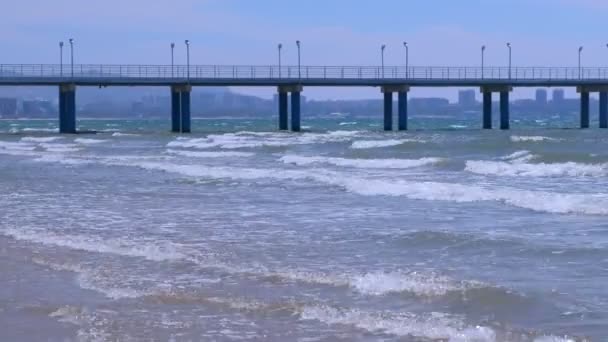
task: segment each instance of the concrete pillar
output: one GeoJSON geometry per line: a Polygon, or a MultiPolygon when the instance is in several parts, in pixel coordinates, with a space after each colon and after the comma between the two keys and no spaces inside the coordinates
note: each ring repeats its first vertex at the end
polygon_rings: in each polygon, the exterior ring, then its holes
{"type": "Polygon", "coordinates": [[[587,91],[581,91],[580,95],[581,95],[580,119],[580,128],[584,129],[585,128],[589,128],[589,92],[587,91]]]}
{"type": "Polygon", "coordinates": [[[599,94],[599,127],[602,128],[608,128],[608,92],[606,91],[601,91],[599,94]]]}
{"type": "Polygon", "coordinates": [[[172,132],[179,133],[191,133],[191,85],[175,85],[171,87],[171,104],[172,132]]]}
{"type": "Polygon", "coordinates": [[[292,109],[291,118],[291,127],[292,131],[297,132],[301,131],[300,113],[301,107],[300,109],[301,103],[301,95],[300,91],[293,91],[291,94],[291,111],[292,109]]]}
{"type": "Polygon", "coordinates": [[[76,115],[75,92],[75,84],[63,84],[59,86],[59,133],[76,133],[76,115]]]}
{"type": "Polygon", "coordinates": [[[393,93],[390,91],[385,91],[384,94],[384,130],[387,131],[392,131],[393,117],[393,93]]]}
{"type": "Polygon", "coordinates": [[[509,92],[507,91],[501,91],[500,94],[500,129],[503,130],[508,130],[510,127],[510,123],[509,100],[509,92]]]}
{"type": "Polygon", "coordinates": [[[288,92],[284,91],[279,91],[278,95],[279,115],[279,129],[282,130],[287,130],[288,128],[288,92]]]}
{"type": "Polygon", "coordinates": [[[408,100],[407,91],[399,91],[398,94],[398,130],[402,131],[408,129],[408,100]]]}
{"type": "Polygon", "coordinates": [[[483,129],[492,129],[492,92],[488,91],[484,91],[483,94],[483,129]]]}
{"type": "Polygon", "coordinates": [[[181,93],[181,133],[191,133],[191,93],[190,88],[187,90],[183,90],[181,93]]]}

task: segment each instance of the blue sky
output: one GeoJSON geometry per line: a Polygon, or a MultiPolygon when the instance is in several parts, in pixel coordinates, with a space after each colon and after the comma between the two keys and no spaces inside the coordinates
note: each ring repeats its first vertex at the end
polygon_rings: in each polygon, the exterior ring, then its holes
{"type": "MultiPolygon", "coordinates": [[[[284,43],[284,63],[295,63],[295,40],[300,39],[303,45],[303,65],[377,65],[380,61],[379,45],[387,44],[386,65],[402,65],[404,60],[403,41],[409,41],[411,65],[479,65],[480,45],[487,45],[486,55],[487,65],[507,65],[507,40],[513,44],[513,66],[533,66],[537,65],[574,66],[577,62],[577,47],[584,45],[583,64],[587,66],[608,66],[607,0],[309,0],[301,1],[279,0],[114,0],[96,1],[74,0],[20,0],[4,4],[0,14],[1,63],[56,63],[58,59],[58,41],[73,37],[76,41],[76,63],[169,64],[169,43],[177,42],[176,60],[184,61],[183,39],[192,40],[191,56],[193,64],[276,64],[276,43],[284,43]]],[[[352,98],[376,96],[377,89],[308,89],[307,95],[318,98],[352,98]]],[[[456,90],[414,90],[413,94],[455,97],[456,90]]],[[[273,91],[266,89],[243,89],[247,92],[269,96],[273,91]]],[[[526,91],[521,90],[516,95],[528,95],[526,91]]]]}

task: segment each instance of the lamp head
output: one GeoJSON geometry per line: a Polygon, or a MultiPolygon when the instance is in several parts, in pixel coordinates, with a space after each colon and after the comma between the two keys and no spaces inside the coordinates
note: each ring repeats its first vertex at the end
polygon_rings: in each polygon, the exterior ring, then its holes
{"type": "Polygon", "coordinates": [[[300,40],[297,40],[296,43],[297,46],[300,47],[300,40]]]}
{"type": "Polygon", "coordinates": [[[485,45],[482,45],[481,50],[484,51],[485,51],[486,47],[485,45]]]}
{"type": "Polygon", "coordinates": [[[581,52],[583,50],[583,46],[580,46],[578,51],[581,52]]]}
{"type": "Polygon", "coordinates": [[[279,43],[278,46],[279,51],[281,48],[282,50],[282,45],[283,47],[282,43],[279,43]]]}
{"type": "Polygon", "coordinates": [[[190,41],[189,40],[185,40],[185,44],[188,46],[190,43],[190,41]]]}

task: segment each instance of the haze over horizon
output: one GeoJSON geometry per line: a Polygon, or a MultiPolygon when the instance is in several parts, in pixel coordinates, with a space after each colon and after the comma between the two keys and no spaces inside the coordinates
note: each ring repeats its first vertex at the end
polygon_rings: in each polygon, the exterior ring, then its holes
{"type": "MultiPolygon", "coordinates": [[[[231,0],[185,0],[178,3],[151,3],[141,0],[122,2],[111,0],[85,5],[75,0],[61,0],[50,2],[25,0],[7,4],[0,15],[1,43],[4,48],[0,63],[58,63],[58,42],[75,38],[75,63],[132,64],[170,64],[170,42],[176,42],[175,56],[177,64],[185,62],[184,38],[191,41],[191,64],[277,64],[277,43],[283,43],[283,64],[296,64],[296,40],[302,40],[302,65],[380,65],[380,45],[386,44],[385,65],[404,65],[403,40],[410,45],[410,65],[477,66],[480,62],[480,45],[486,45],[486,66],[507,66],[507,41],[513,45],[513,66],[577,66],[577,48],[584,45],[583,66],[608,66],[608,39],[602,36],[604,19],[608,12],[608,3],[603,1],[548,0],[442,1],[409,1],[385,0],[373,3],[353,3],[345,0],[323,1],[314,0],[285,6],[284,2],[273,0],[250,2],[231,0]]],[[[312,99],[354,99],[379,97],[379,90],[372,88],[305,88],[306,96],[312,99]]],[[[456,89],[424,89],[414,88],[411,96],[440,96],[454,100],[457,95],[456,89]]],[[[274,88],[240,88],[236,91],[267,97],[274,95],[274,88]]],[[[512,98],[531,97],[533,92],[528,89],[516,89],[512,98]]]]}

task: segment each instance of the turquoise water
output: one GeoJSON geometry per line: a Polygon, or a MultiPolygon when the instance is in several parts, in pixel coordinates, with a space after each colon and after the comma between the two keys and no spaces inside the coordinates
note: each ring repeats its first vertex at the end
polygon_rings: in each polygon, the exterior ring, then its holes
{"type": "Polygon", "coordinates": [[[58,135],[56,121],[0,121],[0,306],[0,341],[213,341],[246,340],[293,341],[603,341],[608,335],[608,224],[608,130],[557,129],[577,126],[577,117],[543,119],[514,117],[512,131],[481,131],[479,117],[458,120],[435,117],[412,118],[409,132],[382,132],[380,119],[304,118],[305,133],[276,132],[276,120],[193,120],[193,134],[179,135],[168,133],[169,121],[117,120],[81,120],[78,127],[98,134],[58,135]]]}

